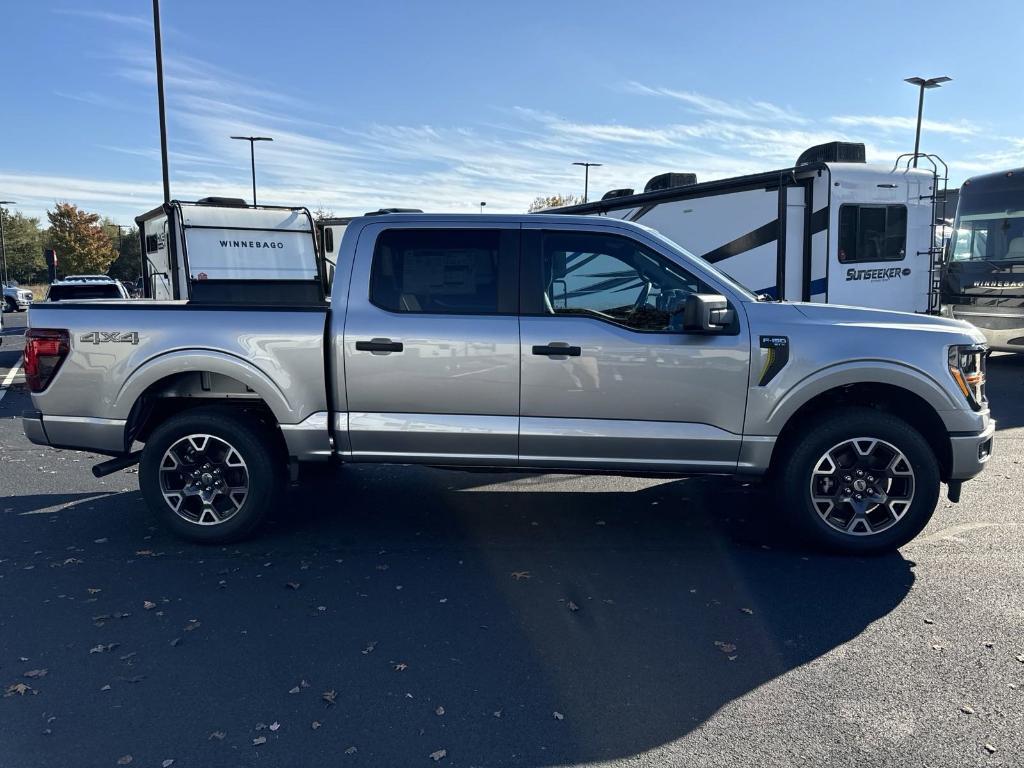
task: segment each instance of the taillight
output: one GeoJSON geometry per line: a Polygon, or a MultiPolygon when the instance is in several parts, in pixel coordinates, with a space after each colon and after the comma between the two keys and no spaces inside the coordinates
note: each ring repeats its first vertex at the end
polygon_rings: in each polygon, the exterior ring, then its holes
{"type": "Polygon", "coordinates": [[[61,329],[51,329],[29,328],[25,335],[24,362],[24,371],[29,388],[34,393],[42,392],[48,385],[70,351],[70,340],[68,331],[61,329]]]}

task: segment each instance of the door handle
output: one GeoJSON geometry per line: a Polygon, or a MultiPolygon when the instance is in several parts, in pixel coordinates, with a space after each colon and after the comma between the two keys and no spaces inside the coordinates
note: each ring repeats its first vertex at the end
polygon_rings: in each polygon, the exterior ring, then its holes
{"type": "Polygon", "coordinates": [[[560,356],[579,357],[582,349],[578,346],[571,346],[563,342],[553,342],[548,345],[536,345],[532,347],[532,354],[536,355],[551,356],[560,356]]]}
{"type": "Polygon", "coordinates": [[[404,347],[402,342],[395,342],[386,338],[375,338],[371,340],[356,341],[355,346],[356,350],[370,352],[376,354],[388,354],[394,352],[403,352],[404,347]]]}

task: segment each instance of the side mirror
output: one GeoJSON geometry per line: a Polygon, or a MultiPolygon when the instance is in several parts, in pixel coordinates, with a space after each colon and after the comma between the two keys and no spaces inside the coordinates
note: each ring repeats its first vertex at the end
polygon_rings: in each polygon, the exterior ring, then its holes
{"type": "Polygon", "coordinates": [[[735,321],[735,311],[729,308],[727,300],[724,296],[716,294],[701,294],[695,293],[688,296],[683,306],[683,330],[711,332],[726,330],[735,321]]]}

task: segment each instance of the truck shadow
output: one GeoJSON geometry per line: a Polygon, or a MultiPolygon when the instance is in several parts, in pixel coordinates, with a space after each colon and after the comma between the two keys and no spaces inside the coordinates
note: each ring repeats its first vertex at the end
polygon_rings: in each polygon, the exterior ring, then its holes
{"type": "MultiPolygon", "coordinates": [[[[359,467],[291,488],[286,506],[260,538],[231,547],[199,547],[173,540],[138,510],[136,494],[86,501],[94,510],[65,516],[44,558],[64,566],[24,571],[38,536],[19,535],[3,585],[12,622],[23,609],[17,646],[49,659],[44,693],[11,709],[14,754],[66,755],[83,744],[97,757],[132,743],[136,760],[160,761],[159,744],[172,743],[181,761],[216,765],[231,746],[234,764],[311,765],[356,746],[360,765],[422,764],[429,753],[444,747],[454,765],[568,765],[635,755],[682,738],[733,701],[845,644],[899,605],[914,583],[913,564],[899,555],[865,559],[827,557],[785,548],[785,537],[766,515],[764,492],[716,479],[674,481],[453,473],[414,467],[359,467]],[[43,742],[34,733],[47,699],[71,701],[114,681],[105,701],[122,713],[114,720],[83,705],[43,742]],[[34,591],[80,593],[90,600],[39,607],[34,591]],[[91,656],[80,664],[89,646],[116,641],[122,661],[91,656]],[[96,554],[84,544],[70,565],[65,545],[109,536],[96,554]],[[253,732],[254,723],[281,721],[280,733],[253,732]],[[151,754],[138,740],[139,733],[157,734],[151,754]],[[227,732],[228,745],[207,739],[211,731],[227,732]],[[115,676],[144,679],[138,685],[119,685],[115,676]],[[257,752],[250,742],[262,734],[271,737],[257,752]],[[105,625],[94,618],[131,611],[105,625]],[[156,601],[157,610],[141,610],[144,600],[156,601]],[[82,584],[103,589],[85,596],[82,584]]],[[[21,526],[40,526],[41,517],[21,517],[21,526]]]]}

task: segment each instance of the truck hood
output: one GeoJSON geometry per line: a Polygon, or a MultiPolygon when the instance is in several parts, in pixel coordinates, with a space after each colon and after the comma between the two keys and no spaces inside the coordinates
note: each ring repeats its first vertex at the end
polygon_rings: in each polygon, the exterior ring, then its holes
{"type": "Polygon", "coordinates": [[[905,331],[920,331],[963,336],[975,343],[983,343],[984,337],[975,327],[964,321],[938,316],[838,305],[806,303],[795,303],[790,305],[811,321],[825,325],[838,326],[850,326],[905,331]]]}

